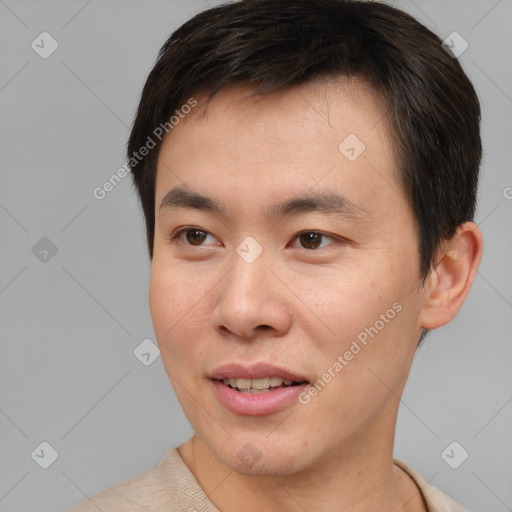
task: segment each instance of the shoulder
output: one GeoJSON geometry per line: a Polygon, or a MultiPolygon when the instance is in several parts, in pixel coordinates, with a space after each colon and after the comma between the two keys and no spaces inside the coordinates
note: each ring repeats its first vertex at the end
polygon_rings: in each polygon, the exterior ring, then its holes
{"type": "MultiPolygon", "coordinates": [[[[177,450],[173,447],[160,461],[155,469],[114,485],[99,493],[82,501],[67,511],[68,512],[117,512],[149,512],[165,510],[169,512],[188,510],[204,503],[206,496],[193,476],[183,462],[177,450]]],[[[203,508],[215,512],[214,508],[203,508]]]]}
{"type": "Polygon", "coordinates": [[[421,492],[428,507],[429,512],[469,512],[469,511],[456,502],[438,488],[430,484],[417,472],[402,462],[395,459],[393,462],[407,473],[416,483],[421,492]]]}

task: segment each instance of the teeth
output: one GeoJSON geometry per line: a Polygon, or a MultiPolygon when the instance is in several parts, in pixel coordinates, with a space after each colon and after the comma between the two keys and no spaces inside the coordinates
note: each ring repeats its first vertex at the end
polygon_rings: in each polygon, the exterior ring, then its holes
{"type": "Polygon", "coordinates": [[[277,377],[271,377],[270,380],[270,386],[272,387],[276,387],[282,385],[284,381],[281,378],[277,377]]]}
{"type": "Polygon", "coordinates": [[[251,388],[251,379],[234,379],[237,387],[241,389],[247,389],[251,388]]]}
{"type": "Polygon", "coordinates": [[[276,376],[258,379],[249,379],[227,378],[222,379],[223,383],[233,388],[238,388],[239,390],[253,393],[269,391],[270,388],[279,387],[283,385],[289,386],[293,384],[293,380],[284,380],[276,376]]]}
{"type": "Polygon", "coordinates": [[[265,389],[269,389],[270,385],[270,378],[265,378],[261,379],[252,379],[252,383],[251,387],[254,389],[260,390],[265,389]]]}

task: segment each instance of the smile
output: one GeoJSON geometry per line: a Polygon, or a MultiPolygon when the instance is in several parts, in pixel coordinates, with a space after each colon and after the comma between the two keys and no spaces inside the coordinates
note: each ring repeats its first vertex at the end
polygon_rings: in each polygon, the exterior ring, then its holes
{"type": "Polygon", "coordinates": [[[301,384],[300,382],[289,380],[285,380],[279,377],[268,377],[264,378],[255,379],[233,378],[226,378],[222,379],[222,383],[232,389],[242,393],[259,394],[268,393],[276,390],[301,384]]]}

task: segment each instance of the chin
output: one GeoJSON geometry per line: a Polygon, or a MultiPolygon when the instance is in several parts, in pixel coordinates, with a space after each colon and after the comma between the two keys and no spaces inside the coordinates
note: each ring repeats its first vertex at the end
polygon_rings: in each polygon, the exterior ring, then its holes
{"type": "Polygon", "coordinates": [[[304,452],[298,441],[285,443],[277,437],[273,440],[266,438],[268,432],[260,436],[243,436],[243,439],[232,438],[227,442],[206,442],[217,459],[232,470],[247,476],[266,476],[281,477],[295,474],[300,472],[308,465],[304,452]]]}

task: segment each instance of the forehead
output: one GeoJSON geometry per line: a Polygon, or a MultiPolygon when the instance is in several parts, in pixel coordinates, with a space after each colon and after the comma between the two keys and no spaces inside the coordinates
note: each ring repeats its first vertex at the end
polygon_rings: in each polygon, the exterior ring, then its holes
{"type": "Polygon", "coordinates": [[[342,79],[322,83],[314,82],[261,96],[253,95],[254,88],[249,86],[234,86],[221,90],[209,102],[205,93],[194,96],[199,104],[167,134],[160,150],[157,169],[156,209],[170,188],[178,184],[199,192],[207,190],[207,195],[227,199],[234,204],[238,199],[242,201],[273,203],[289,194],[302,195],[310,191],[328,190],[341,192],[355,203],[362,205],[385,206],[386,201],[396,202],[403,198],[397,182],[391,132],[383,103],[376,91],[361,81],[342,79]]]}

